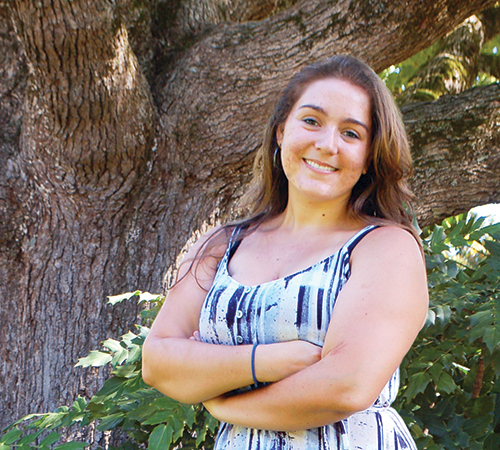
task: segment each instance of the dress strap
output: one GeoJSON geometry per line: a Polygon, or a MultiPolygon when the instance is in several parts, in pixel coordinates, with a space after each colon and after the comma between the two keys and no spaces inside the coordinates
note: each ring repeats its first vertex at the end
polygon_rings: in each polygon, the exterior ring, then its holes
{"type": "Polygon", "coordinates": [[[361,230],[357,233],[351,238],[349,240],[344,246],[344,249],[345,247],[350,255],[352,251],[359,242],[369,233],[380,226],[376,225],[369,225],[361,230]]]}
{"type": "Polygon", "coordinates": [[[234,254],[241,243],[242,239],[240,237],[241,232],[243,231],[244,227],[240,225],[236,225],[231,235],[226,253],[226,262],[228,263],[234,254]]]}

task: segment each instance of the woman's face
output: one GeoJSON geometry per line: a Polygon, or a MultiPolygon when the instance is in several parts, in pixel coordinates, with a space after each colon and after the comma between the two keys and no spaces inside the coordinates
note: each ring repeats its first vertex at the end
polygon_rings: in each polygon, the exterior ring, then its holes
{"type": "Polygon", "coordinates": [[[342,201],[347,205],[352,189],[366,169],[370,146],[371,126],[371,111],[370,98],[364,89],[347,81],[332,78],[315,81],[309,85],[293,107],[285,123],[279,126],[277,132],[277,141],[281,148],[281,158],[284,172],[288,179],[290,200],[296,196],[309,202],[342,201]]]}

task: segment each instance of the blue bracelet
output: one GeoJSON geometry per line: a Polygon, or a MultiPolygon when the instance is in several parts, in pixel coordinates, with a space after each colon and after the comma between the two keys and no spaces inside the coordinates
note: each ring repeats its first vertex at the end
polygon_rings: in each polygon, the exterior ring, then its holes
{"type": "Polygon", "coordinates": [[[255,372],[255,353],[256,349],[259,344],[254,342],[251,355],[251,363],[252,377],[255,384],[256,386],[258,383],[255,372]]]}

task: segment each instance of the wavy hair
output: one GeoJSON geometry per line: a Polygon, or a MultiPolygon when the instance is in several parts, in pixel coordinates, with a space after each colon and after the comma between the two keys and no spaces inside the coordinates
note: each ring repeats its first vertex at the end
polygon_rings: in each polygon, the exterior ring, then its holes
{"type": "Polygon", "coordinates": [[[392,95],[378,76],[369,66],[354,57],[345,55],[338,55],[329,59],[306,67],[296,74],[287,85],[277,103],[265,130],[263,142],[256,156],[251,188],[243,200],[244,204],[250,211],[250,217],[243,222],[250,224],[266,221],[284,211],[288,200],[288,183],[285,175],[278,164],[274,164],[274,153],[277,146],[276,133],[280,125],[284,124],[293,107],[307,88],[316,81],[332,78],[349,82],[362,88],[369,96],[371,103],[371,136],[366,175],[362,175],[353,189],[348,204],[349,213],[355,218],[369,224],[393,224],[401,226],[409,231],[418,239],[418,234],[413,226],[411,213],[409,207],[412,196],[407,184],[407,179],[412,173],[412,161],[405,129],[400,112],[393,99],[392,95]]]}

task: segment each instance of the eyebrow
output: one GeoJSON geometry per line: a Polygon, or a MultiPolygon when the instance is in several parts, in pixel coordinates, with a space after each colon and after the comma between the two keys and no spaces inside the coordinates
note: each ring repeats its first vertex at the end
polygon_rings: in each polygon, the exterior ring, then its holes
{"type": "MultiPolygon", "coordinates": [[[[309,104],[305,104],[307,105],[302,105],[297,109],[309,108],[317,111],[325,115],[327,115],[327,113],[325,109],[320,106],[309,104]]],[[[368,132],[366,133],[370,133],[368,126],[364,123],[358,120],[352,118],[349,118],[345,119],[346,122],[356,124],[361,126],[368,132]]]]}

